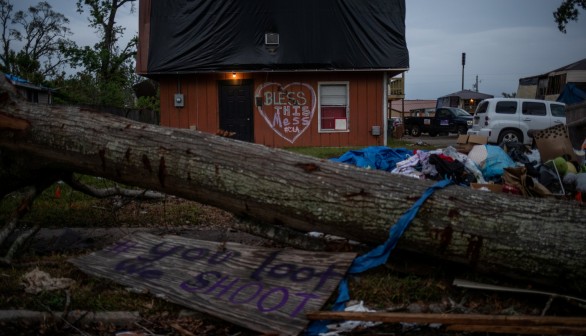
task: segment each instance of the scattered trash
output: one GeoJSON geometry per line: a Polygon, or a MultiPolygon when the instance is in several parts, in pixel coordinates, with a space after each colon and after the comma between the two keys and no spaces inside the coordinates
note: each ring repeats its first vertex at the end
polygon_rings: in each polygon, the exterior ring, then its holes
{"type": "MultiPolygon", "coordinates": [[[[335,336],[340,335],[340,333],[352,332],[355,328],[368,328],[376,326],[382,323],[381,322],[359,321],[345,321],[340,323],[331,324],[327,326],[330,331],[326,333],[320,333],[320,336],[335,336]]],[[[344,311],[351,312],[374,312],[374,310],[371,310],[364,306],[363,301],[358,302],[360,303],[348,306],[344,311]]]]}
{"type": "MultiPolygon", "coordinates": [[[[357,151],[351,151],[332,161],[342,162],[372,169],[386,170],[396,174],[422,179],[441,180],[447,178],[462,186],[468,186],[477,190],[535,197],[558,197],[582,202],[586,187],[586,171],[585,154],[583,149],[573,149],[567,137],[567,131],[564,125],[560,125],[533,134],[536,138],[536,149],[517,142],[507,142],[498,146],[487,144],[487,137],[465,135],[459,136],[456,145],[434,150],[414,150],[410,153],[404,149],[390,149],[386,147],[370,147],[357,151]]],[[[425,145],[424,141],[418,140],[416,145],[425,145]]]]}
{"type": "Polygon", "coordinates": [[[35,294],[46,291],[69,288],[71,286],[76,282],[72,279],[68,278],[53,278],[47,273],[38,269],[38,267],[33,270],[27,273],[23,277],[23,284],[25,288],[25,293],[35,294]]]}

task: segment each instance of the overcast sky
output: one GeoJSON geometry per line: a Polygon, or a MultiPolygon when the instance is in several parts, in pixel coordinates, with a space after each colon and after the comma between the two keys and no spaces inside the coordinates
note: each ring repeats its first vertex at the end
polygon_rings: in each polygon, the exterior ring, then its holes
{"type": "MultiPolygon", "coordinates": [[[[504,92],[509,93],[516,92],[519,78],[538,75],[586,58],[586,13],[582,10],[578,22],[571,22],[567,27],[567,35],[559,32],[552,14],[562,0],[407,0],[406,35],[410,58],[410,69],[406,74],[406,99],[434,99],[460,90],[462,85],[461,53],[466,52],[464,89],[472,89],[477,75],[479,79],[479,91],[499,97],[504,92]]],[[[81,45],[92,45],[96,40],[93,31],[88,27],[87,12],[82,15],[76,13],[75,0],[47,0],[55,9],[70,18],[70,27],[74,34],[71,38],[81,45]]],[[[129,34],[136,34],[138,24],[137,13],[131,14],[125,9],[116,21],[126,26],[129,34]]],[[[24,9],[39,2],[35,0],[11,0],[16,9],[24,9]]]]}

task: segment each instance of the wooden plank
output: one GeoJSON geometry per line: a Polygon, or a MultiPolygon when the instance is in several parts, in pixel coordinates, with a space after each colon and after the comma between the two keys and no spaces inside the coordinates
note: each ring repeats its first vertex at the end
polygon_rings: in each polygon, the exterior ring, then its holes
{"type": "Polygon", "coordinates": [[[559,297],[568,300],[572,300],[584,303],[586,303],[586,300],[577,297],[559,294],[558,293],[541,291],[524,289],[492,285],[475,282],[470,281],[461,279],[454,279],[453,284],[454,286],[466,288],[487,290],[520,293],[533,294],[549,296],[553,298],[559,297]]]}
{"type": "Polygon", "coordinates": [[[308,314],[309,320],[341,320],[364,321],[395,323],[405,322],[410,323],[432,323],[469,325],[504,326],[534,326],[581,327],[586,328],[586,318],[582,317],[564,317],[542,316],[524,316],[465,314],[426,314],[404,313],[372,312],[343,312],[321,311],[308,314]]]}
{"type": "Polygon", "coordinates": [[[478,325],[451,325],[446,328],[446,331],[482,332],[505,334],[514,334],[537,335],[586,335],[586,328],[571,327],[551,326],[528,327],[526,326],[500,326],[478,325]]]}
{"type": "Polygon", "coordinates": [[[275,333],[283,335],[298,335],[308,323],[306,313],[320,309],[335,289],[355,256],[355,253],[332,253],[303,251],[299,250],[252,247],[234,243],[221,243],[197,240],[174,236],[161,237],[145,233],[137,233],[103,250],[69,260],[86,273],[107,278],[127,286],[144,289],[159,297],[263,333],[275,333]]]}

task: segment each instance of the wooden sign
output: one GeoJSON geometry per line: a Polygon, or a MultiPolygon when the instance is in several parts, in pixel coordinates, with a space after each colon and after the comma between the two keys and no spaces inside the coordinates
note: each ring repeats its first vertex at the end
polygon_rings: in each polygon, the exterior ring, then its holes
{"type": "Polygon", "coordinates": [[[309,322],[306,317],[307,313],[320,310],[335,289],[355,257],[355,253],[332,253],[256,247],[252,247],[235,243],[220,243],[190,239],[177,236],[157,236],[146,233],[139,233],[122,240],[104,250],[69,260],[86,273],[107,278],[127,286],[144,289],[159,297],[163,296],[167,300],[220,318],[262,333],[274,333],[282,335],[298,335],[309,322]]]}

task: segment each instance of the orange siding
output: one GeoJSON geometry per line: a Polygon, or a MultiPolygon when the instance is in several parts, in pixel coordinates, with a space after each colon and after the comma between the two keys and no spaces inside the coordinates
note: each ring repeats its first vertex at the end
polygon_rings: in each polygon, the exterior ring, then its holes
{"type": "MultiPolygon", "coordinates": [[[[371,134],[371,126],[381,126],[381,133],[384,129],[382,98],[383,92],[382,72],[331,72],[323,73],[237,73],[237,79],[254,79],[253,93],[261,86],[265,85],[265,94],[273,96],[261,98],[271,101],[275,98],[274,105],[257,108],[254,96],[252,99],[254,136],[255,142],[272,147],[305,146],[370,146],[383,144],[383,135],[376,137],[371,134]],[[318,82],[344,81],[349,83],[349,132],[323,133],[318,132],[319,119],[318,102],[318,82]],[[290,113],[288,122],[292,123],[294,112],[302,109],[285,108],[292,104],[279,99],[294,99],[300,106],[304,101],[309,112],[311,105],[311,92],[309,86],[315,94],[315,108],[313,116],[307,128],[302,134],[294,138],[299,133],[287,132],[278,126],[272,126],[275,120],[273,109],[280,103],[282,112],[281,121],[285,123],[286,113],[290,113]],[[263,107],[269,121],[265,120],[260,112],[263,107]],[[265,83],[278,83],[282,85],[280,90],[277,85],[271,86],[265,83]],[[279,90],[286,92],[279,96],[279,90]],[[281,132],[280,136],[275,129],[281,132]]],[[[219,103],[218,80],[232,80],[232,73],[218,74],[194,74],[164,77],[160,79],[161,89],[161,125],[184,128],[194,127],[205,132],[215,133],[219,127],[219,103]],[[174,107],[174,95],[180,89],[185,98],[185,105],[182,109],[174,107]]]]}

